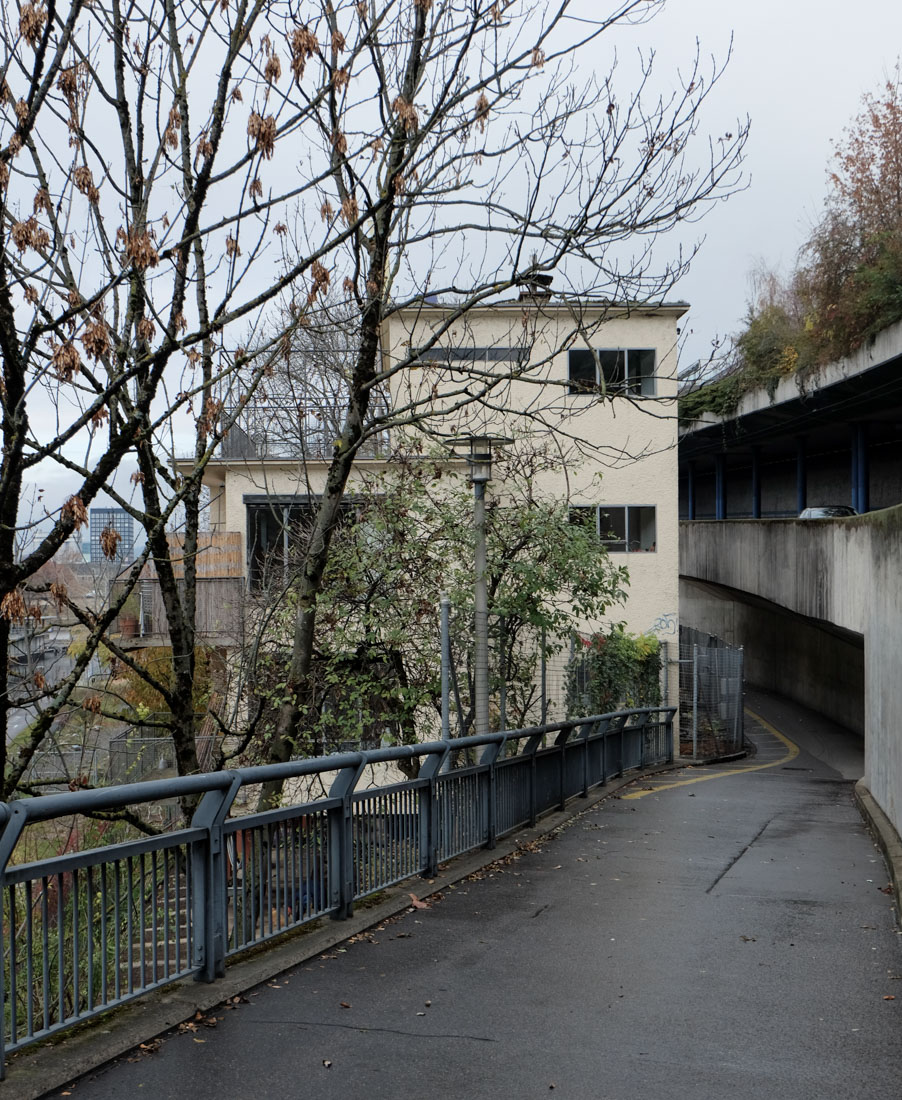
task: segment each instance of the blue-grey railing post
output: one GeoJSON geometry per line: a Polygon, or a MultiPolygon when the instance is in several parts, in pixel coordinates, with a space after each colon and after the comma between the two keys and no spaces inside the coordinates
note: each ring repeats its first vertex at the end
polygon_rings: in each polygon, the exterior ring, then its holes
{"type": "MultiPolygon", "coordinates": [[[[0,1080],[5,1079],[5,1035],[7,1012],[7,993],[5,977],[5,967],[7,952],[5,937],[6,920],[4,916],[4,910],[9,896],[6,886],[6,868],[27,821],[27,817],[23,808],[13,803],[7,807],[9,816],[0,838],[0,1080]]],[[[10,927],[15,919],[15,913],[9,913],[10,927]]],[[[15,989],[10,989],[9,994],[10,999],[14,998],[16,993],[15,989]]]]}
{"type": "Polygon", "coordinates": [[[607,783],[607,754],[606,749],[608,737],[608,732],[611,724],[609,719],[605,719],[600,725],[601,743],[601,784],[607,783]]]}
{"type": "Polygon", "coordinates": [[[328,811],[329,831],[328,866],[328,880],[334,919],[346,919],[353,913],[354,887],[354,837],[352,795],[365,766],[365,757],[358,752],[356,763],[345,766],[339,772],[330,789],[329,797],[341,799],[341,805],[328,811]]]}
{"type": "Polygon", "coordinates": [[[648,762],[649,755],[648,750],[649,737],[648,730],[649,713],[647,711],[641,715],[635,728],[636,734],[639,740],[640,752],[640,765],[645,766],[648,762]]]}
{"type": "Polygon", "coordinates": [[[597,728],[597,732],[600,736],[601,762],[600,783],[604,785],[607,781],[607,753],[606,749],[611,722],[611,718],[602,718],[599,722],[597,728]]]}
{"type": "Polygon", "coordinates": [[[192,818],[191,827],[205,830],[207,835],[203,841],[194,841],[191,845],[192,916],[194,965],[199,967],[196,980],[210,982],[225,975],[227,908],[226,887],[225,852],[222,827],[241,784],[239,776],[232,776],[230,787],[206,792],[202,797],[192,818]]]}
{"type": "Polygon", "coordinates": [[[489,766],[486,777],[484,806],[486,826],[486,848],[494,849],[496,842],[497,812],[496,763],[506,740],[503,734],[496,742],[485,746],[480,759],[480,764],[489,766]]]}
{"type": "Polygon", "coordinates": [[[428,785],[420,789],[419,800],[420,856],[424,878],[434,878],[438,872],[438,856],[440,836],[439,810],[436,779],[447,759],[450,751],[450,745],[446,740],[444,751],[428,755],[420,766],[419,779],[428,781],[428,785]]]}
{"type": "Polygon", "coordinates": [[[555,745],[559,750],[559,809],[565,809],[567,796],[566,787],[566,758],[567,744],[574,727],[571,725],[561,730],[558,734],[555,740],[555,745]]]}
{"type": "Polygon", "coordinates": [[[595,722],[593,723],[586,723],[583,728],[582,740],[583,742],[583,782],[582,797],[586,798],[588,797],[590,782],[589,773],[590,743],[593,733],[597,731],[601,722],[595,722]]]}
{"type": "Polygon", "coordinates": [[[521,751],[524,756],[528,756],[530,761],[529,774],[529,826],[535,826],[537,822],[537,810],[536,755],[545,734],[539,733],[530,737],[521,751]]]}
{"type": "Polygon", "coordinates": [[[625,754],[624,752],[626,719],[621,717],[619,724],[619,748],[618,775],[623,776],[625,754]]]}
{"type": "Polygon", "coordinates": [[[619,758],[611,763],[617,765],[608,773],[608,764],[606,756],[603,770],[605,777],[623,775],[623,728],[625,721],[625,715],[616,715],[607,719],[607,727],[605,731],[605,746],[610,738],[617,738],[619,745],[619,758]]]}

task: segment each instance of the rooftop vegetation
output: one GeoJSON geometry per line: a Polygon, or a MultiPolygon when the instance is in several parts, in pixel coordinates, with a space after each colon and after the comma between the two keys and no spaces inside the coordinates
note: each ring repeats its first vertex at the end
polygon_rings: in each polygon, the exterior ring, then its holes
{"type": "Polygon", "coordinates": [[[890,324],[902,319],[902,70],[898,69],[878,95],[866,94],[856,117],[834,145],[823,215],[800,252],[795,269],[786,279],[765,270],[754,278],[754,293],[742,331],[736,336],[723,373],[715,379],[689,389],[680,399],[680,419],[687,423],[708,412],[726,417],[735,411],[744,394],[764,388],[772,397],[780,380],[787,375],[809,376],[826,364],[856,352],[890,324]]]}

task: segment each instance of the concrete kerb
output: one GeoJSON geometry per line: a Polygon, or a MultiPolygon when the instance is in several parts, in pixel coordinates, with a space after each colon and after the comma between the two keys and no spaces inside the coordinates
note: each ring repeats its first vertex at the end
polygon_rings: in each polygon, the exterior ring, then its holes
{"type": "Polygon", "coordinates": [[[892,823],[875,800],[864,780],[860,778],[854,786],[854,796],[859,809],[872,836],[883,853],[889,871],[894,894],[897,924],[902,928],[902,840],[892,823]]]}
{"type": "Polygon", "coordinates": [[[327,919],[322,927],[292,932],[229,966],[225,977],[209,984],[190,981],[175,983],[96,1019],[55,1039],[25,1049],[9,1059],[6,1079],[0,1086],[2,1100],[36,1100],[146,1043],[196,1016],[197,1012],[205,1013],[308,960],[313,959],[352,937],[410,908],[410,893],[426,899],[568,823],[627,786],[650,776],[685,766],[685,762],[675,762],[613,780],[590,791],[587,798],[574,797],[565,810],[548,814],[534,827],[525,828],[499,841],[494,849],[481,849],[449,861],[435,879],[425,880],[417,876],[384,892],[385,899],[355,912],[351,918],[337,923],[327,919]]]}

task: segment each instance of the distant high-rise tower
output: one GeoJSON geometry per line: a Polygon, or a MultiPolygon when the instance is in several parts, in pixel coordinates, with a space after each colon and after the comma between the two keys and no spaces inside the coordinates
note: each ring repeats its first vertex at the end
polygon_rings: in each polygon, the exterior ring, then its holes
{"type": "Polygon", "coordinates": [[[113,560],[122,562],[130,560],[133,556],[134,534],[134,522],[132,517],[122,508],[91,508],[89,512],[90,524],[90,562],[110,560],[104,552],[102,544],[102,533],[109,528],[118,533],[120,537],[113,560]]]}

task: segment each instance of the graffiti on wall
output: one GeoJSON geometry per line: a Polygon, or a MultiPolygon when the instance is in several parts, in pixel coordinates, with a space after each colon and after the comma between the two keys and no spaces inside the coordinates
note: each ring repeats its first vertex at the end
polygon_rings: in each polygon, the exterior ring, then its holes
{"type": "Polygon", "coordinates": [[[670,612],[659,615],[650,628],[650,632],[659,635],[676,635],[678,631],[677,612],[670,612]]]}

